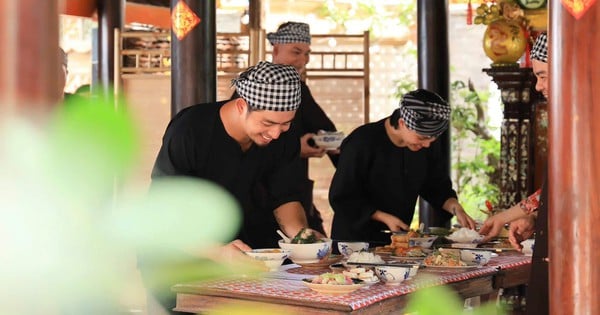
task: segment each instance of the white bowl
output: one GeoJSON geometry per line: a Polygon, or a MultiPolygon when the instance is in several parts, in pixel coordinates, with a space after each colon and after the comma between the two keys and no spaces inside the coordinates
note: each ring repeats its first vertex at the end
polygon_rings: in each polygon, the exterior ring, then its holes
{"type": "Polygon", "coordinates": [[[245,251],[246,254],[254,259],[262,262],[270,271],[274,271],[278,269],[285,259],[289,257],[289,256],[292,251],[278,248],[266,248],[264,249],[253,249],[249,251],[245,251]]]}
{"type": "Polygon", "coordinates": [[[408,279],[410,279],[414,277],[417,273],[419,269],[419,267],[420,266],[416,265],[411,268],[410,269],[408,279]]]}
{"type": "Polygon", "coordinates": [[[410,238],[409,239],[409,246],[418,246],[425,249],[431,248],[431,247],[433,243],[438,237],[439,236],[430,236],[430,237],[410,238]]]}
{"type": "Polygon", "coordinates": [[[280,248],[292,251],[289,258],[295,263],[299,264],[303,264],[316,263],[329,256],[332,248],[332,239],[324,239],[317,243],[301,244],[285,243],[284,240],[279,240],[278,245],[279,243],[280,248]]]}
{"type": "Polygon", "coordinates": [[[381,281],[388,285],[398,285],[410,277],[411,271],[413,268],[409,267],[389,266],[375,266],[375,274],[379,277],[381,281]]]}
{"type": "Polygon", "coordinates": [[[472,250],[461,250],[460,253],[460,259],[468,265],[480,265],[478,266],[486,265],[489,261],[491,257],[491,253],[490,251],[472,250]]]}
{"type": "Polygon", "coordinates": [[[313,139],[318,147],[326,149],[331,150],[339,148],[344,138],[343,132],[324,132],[326,133],[321,133],[314,136],[313,135],[313,139]]]}
{"type": "Polygon", "coordinates": [[[367,242],[338,242],[337,245],[339,251],[344,257],[348,257],[349,256],[353,253],[355,252],[366,251],[369,249],[369,243],[367,242]]]}
{"type": "Polygon", "coordinates": [[[533,252],[535,244],[535,239],[528,239],[523,241],[520,243],[523,247],[522,250],[523,254],[530,256],[534,253],[533,252]]]}
{"type": "Polygon", "coordinates": [[[452,242],[451,247],[456,248],[475,248],[479,245],[476,243],[453,243],[452,242]]]}

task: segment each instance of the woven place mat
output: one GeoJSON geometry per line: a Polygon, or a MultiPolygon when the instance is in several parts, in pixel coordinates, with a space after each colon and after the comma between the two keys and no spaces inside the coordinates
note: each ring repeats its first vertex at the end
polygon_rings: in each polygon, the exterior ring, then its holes
{"type": "Polygon", "coordinates": [[[312,267],[308,268],[300,266],[296,267],[293,267],[286,270],[286,272],[294,274],[318,275],[323,274],[321,273],[331,272],[331,270],[329,267],[315,268],[312,267]]]}
{"type": "Polygon", "coordinates": [[[490,266],[495,267],[499,269],[507,269],[529,264],[531,263],[531,257],[519,253],[514,252],[510,254],[500,254],[496,257],[492,257],[486,266],[490,266]]]}

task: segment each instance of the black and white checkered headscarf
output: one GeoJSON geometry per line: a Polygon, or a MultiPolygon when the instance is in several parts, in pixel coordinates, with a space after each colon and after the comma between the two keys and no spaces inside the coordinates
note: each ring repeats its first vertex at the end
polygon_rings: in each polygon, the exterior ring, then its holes
{"type": "Polygon", "coordinates": [[[447,102],[441,97],[435,93],[423,89],[419,89],[405,94],[402,99],[400,105],[400,116],[404,121],[408,128],[422,135],[434,137],[438,137],[448,128],[449,124],[451,109],[447,102]]]}
{"type": "Polygon", "coordinates": [[[308,24],[299,22],[289,22],[282,24],[276,32],[272,32],[267,34],[267,38],[272,45],[278,44],[297,43],[304,43],[311,44],[310,28],[308,24]]]}
{"type": "Polygon", "coordinates": [[[545,33],[541,33],[536,39],[536,40],[531,51],[530,58],[533,59],[546,63],[548,62],[548,43],[547,34],[545,33]]]}
{"type": "Polygon", "coordinates": [[[276,111],[293,111],[298,109],[301,101],[301,88],[299,75],[293,66],[275,64],[265,61],[260,61],[257,65],[250,67],[237,78],[232,80],[232,85],[234,85],[238,94],[254,109],[276,111]]]}

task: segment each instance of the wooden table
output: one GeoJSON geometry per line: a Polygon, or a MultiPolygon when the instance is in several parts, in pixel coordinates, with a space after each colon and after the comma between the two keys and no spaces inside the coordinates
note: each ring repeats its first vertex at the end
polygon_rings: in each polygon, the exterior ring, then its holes
{"type": "Polygon", "coordinates": [[[261,310],[272,309],[266,313],[305,314],[375,314],[401,312],[412,293],[421,288],[438,285],[448,285],[464,298],[479,296],[487,297],[492,296],[500,289],[525,284],[528,280],[530,258],[516,253],[503,253],[496,257],[492,258],[488,265],[477,268],[422,268],[413,280],[406,281],[397,286],[390,286],[379,283],[358,290],[350,294],[337,296],[320,294],[305,287],[299,279],[329,271],[325,269],[294,268],[265,276],[265,278],[237,277],[208,281],[175,285],[173,289],[177,294],[177,311],[196,313],[210,310],[233,303],[239,307],[261,310]]]}

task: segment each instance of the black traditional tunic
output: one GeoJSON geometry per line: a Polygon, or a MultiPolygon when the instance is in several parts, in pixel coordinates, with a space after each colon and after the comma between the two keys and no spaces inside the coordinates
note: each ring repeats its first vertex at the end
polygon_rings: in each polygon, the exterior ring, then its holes
{"type": "Polygon", "coordinates": [[[329,197],[334,213],[332,232],[332,238],[339,240],[359,240],[379,244],[389,244],[390,238],[388,234],[381,233],[381,229],[389,229],[385,224],[371,219],[371,215],[377,210],[387,212],[396,216],[408,225],[413,218],[417,197],[421,196],[437,209],[441,209],[444,202],[448,199],[457,196],[448,175],[444,170],[438,141],[432,143],[431,147],[414,152],[406,147],[398,147],[392,143],[385,131],[385,119],[358,128],[347,137],[342,144],[340,156],[330,189],[329,197]]]}
{"type": "MultiPolygon", "coordinates": [[[[297,139],[288,133],[281,134],[280,138],[263,147],[254,145],[244,152],[236,141],[227,134],[219,115],[219,110],[225,101],[214,104],[200,104],[185,109],[176,115],[170,123],[163,138],[163,143],[155,163],[152,176],[154,180],[161,176],[188,176],[206,179],[221,186],[234,195],[242,207],[244,219],[238,237],[252,247],[277,247],[278,236],[275,232],[277,225],[272,211],[284,203],[301,200],[299,145],[297,139]]],[[[211,209],[200,209],[205,212],[211,209]]]]}
{"type": "MultiPolygon", "coordinates": [[[[329,131],[336,131],[335,125],[328,117],[321,107],[317,104],[308,87],[303,81],[301,87],[301,103],[292,123],[290,131],[299,138],[308,133],[316,133],[320,130],[329,131]]],[[[304,191],[302,204],[306,212],[308,222],[310,227],[325,233],[322,225],[322,220],[317,209],[313,206],[313,186],[314,182],[309,178],[309,171],[308,167],[309,163],[309,158],[301,158],[301,167],[302,179],[304,182],[304,191]]],[[[337,161],[337,155],[328,154],[335,167],[337,161]]]]}
{"type": "Polygon", "coordinates": [[[535,229],[535,243],[532,260],[531,272],[529,282],[527,287],[526,302],[526,314],[537,315],[544,315],[549,314],[549,267],[547,259],[548,255],[548,189],[546,180],[542,189],[535,229]]]}

